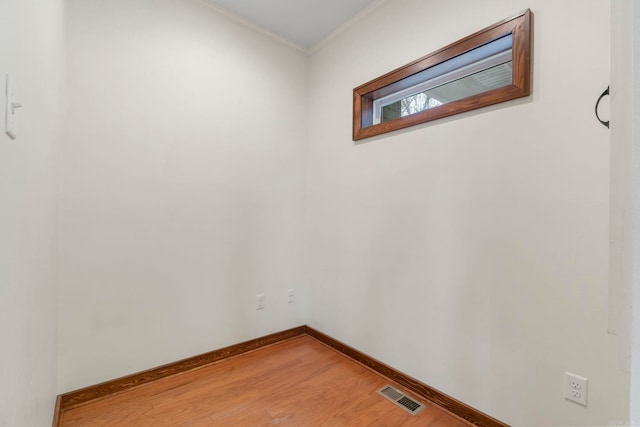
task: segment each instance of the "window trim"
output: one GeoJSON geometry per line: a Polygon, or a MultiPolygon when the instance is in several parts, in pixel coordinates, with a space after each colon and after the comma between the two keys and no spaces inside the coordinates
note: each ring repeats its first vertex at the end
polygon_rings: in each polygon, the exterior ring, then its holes
{"type": "Polygon", "coordinates": [[[356,141],[464,112],[527,96],[530,94],[531,78],[531,10],[527,9],[519,14],[490,26],[406,65],[355,88],[353,92],[353,140],[356,141]],[[435,107],[407,116],[380,123],[374,123],[374,102],[405,90],[419,82],[411,82],[408,77],[451,59],[463,53],[508,34],[512,34],[512,65],[513,69],[512,84],[435,107]]]}

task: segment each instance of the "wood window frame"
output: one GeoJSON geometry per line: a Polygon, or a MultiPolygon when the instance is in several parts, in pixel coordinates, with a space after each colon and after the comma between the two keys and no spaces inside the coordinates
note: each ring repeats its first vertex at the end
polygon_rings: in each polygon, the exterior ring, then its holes
{"type": "Polygon", "coordinates": [[[530,94],[531,76],[531,26],[532,12],[528,9],[516,15],[488,27],[373,80],[357,87],[353,91],[353,140],[356,141],[464,112],[527,96],[530,94]],[[508,34],[513,35],[512,54],[512,84],[448,103],[413,114],[373,125],[373,104],[375,100],[394,92],[406,89],[407,84],[403,84],[403,79],[425,70],[508,34]]]}

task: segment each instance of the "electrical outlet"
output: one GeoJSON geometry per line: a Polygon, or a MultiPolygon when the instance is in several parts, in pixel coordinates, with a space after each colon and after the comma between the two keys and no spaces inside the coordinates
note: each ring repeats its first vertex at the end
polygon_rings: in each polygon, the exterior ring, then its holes
{"type": "Polygon", "coordinates": [[[564,395],[565,399],[573,401],[587,407],[588,383],[588,379],[565,371],[565,386],[564,395]]]}
{"type": "Polygon", "coordinates": [[[288,292],[288,303],[293,303],[295,300],[295,289],[289,289],[288,292]]]}
{"type": "Polygon", "coordinates": [[[256,310],[263,310],[265,307],[265,294],[257,294],[256,297],[256,310]]]}

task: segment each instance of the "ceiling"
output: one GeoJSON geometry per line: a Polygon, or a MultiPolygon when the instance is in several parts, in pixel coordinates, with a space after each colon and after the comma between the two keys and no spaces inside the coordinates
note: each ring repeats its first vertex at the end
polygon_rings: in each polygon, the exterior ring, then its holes
{"type": "Polygon", "coordinates": [[[212,5],[221,7],[243,19],[270,31],[308,50],[317,44],[376,0],[206,0],[212,5]]]}

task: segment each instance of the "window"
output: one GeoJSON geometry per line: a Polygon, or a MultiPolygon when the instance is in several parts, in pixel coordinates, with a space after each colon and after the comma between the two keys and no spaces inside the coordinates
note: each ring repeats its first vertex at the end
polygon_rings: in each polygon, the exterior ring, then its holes
{"type": "Polygon", "coordinates": [[[467,111],[526,96],[530,94],[530,31],[531,11],[527,10],[518,15],[489,27],[409,64],[354,89],[354,110],[353,139],[358,140],[467,111]]]}

